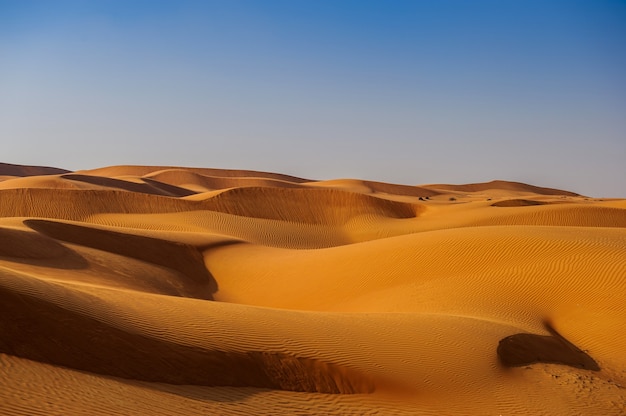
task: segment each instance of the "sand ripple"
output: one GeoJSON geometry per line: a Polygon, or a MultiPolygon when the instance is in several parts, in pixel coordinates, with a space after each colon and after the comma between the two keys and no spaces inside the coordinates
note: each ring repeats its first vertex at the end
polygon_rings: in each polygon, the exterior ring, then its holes
{"type": "Polygon", "coordinates": [[[316,181],[268,172],[152,166],[116,166],[73,173],[59,169],[0,164],[0,413],[13,415],[118,414],[332,414],[343,415],[626,414],[626,278],[626,201],[594,200],[564,191],[499,180],[483,184],[407,186],[349,179],[316,181]]]}

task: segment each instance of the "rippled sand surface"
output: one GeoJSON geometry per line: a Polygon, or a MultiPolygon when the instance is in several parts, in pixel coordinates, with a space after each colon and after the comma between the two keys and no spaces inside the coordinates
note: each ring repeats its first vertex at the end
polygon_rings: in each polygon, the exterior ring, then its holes
{"type": "Polygon", "coordinates": [[[119,166],[76,172],[57,169],[0,164],[0,413],[11,415],[121,415],[378,414],[435,415],[626,414],[626,200],[589,198],[565,191],[503,181],[478,184],[409,186],[348,179],[314,181],[281,174],[250,171],[175,167],[119,166]]]}

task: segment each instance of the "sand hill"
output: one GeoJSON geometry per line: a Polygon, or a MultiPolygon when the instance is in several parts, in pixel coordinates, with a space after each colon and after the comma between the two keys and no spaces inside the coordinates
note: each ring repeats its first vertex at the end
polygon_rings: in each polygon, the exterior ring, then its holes
{"type": "Polygon", "coordinates": [[[481,184],[408,186],[350,179],[314,181],[287,175],[253,171],[149,166],[117,166],[77,172],[56,169],[0,164],[0,414],[15,415],[207,415],[287,414],[292,415],[529,415],[626,414],[626,200],[599,200],[564,191],[502,180],[481,184]]]}

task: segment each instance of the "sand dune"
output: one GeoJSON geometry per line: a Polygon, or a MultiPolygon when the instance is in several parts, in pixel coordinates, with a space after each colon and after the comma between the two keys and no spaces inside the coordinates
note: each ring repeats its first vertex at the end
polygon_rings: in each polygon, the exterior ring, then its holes
{"type": "Polygon", "coordinates": [[[557,415],[626,413],[626,279],[626,200],[594,200],[566,191],[501,181],[482,184],[406,186],[353,179],[314,181],[273,173],[234,170],[148,166],[118,166],[71,173],[60,169],[0,165],[0,286],[0,413],[13,415],[54,414],[192,414],[247,415],[252,414],[557,415]]]}
{"type": "Polygon", "coordinates": [[[157,195],[177,197],[188,196],[196,192],[181,187],[160,182],[153,179],[143,179],[138,183],[117,179],[95,176],[75,174],[67,174],[62,177],[66,179],[93,184],[103,187],[126,190],[132,192],[144,193],[157,195]]]}
{"type": "MultiPolygon", "coordinates": [[[[271,177],[259,177],[213,176],[180,169],[169,169],[153,172],[143,176],[143,180],[153,179],[161,182],[185,187],[191,189],[197,189],[201,192],[239,187],[268,187],[291,188],[299,188],[304,181],[299,179],[293,178],[275,179],[271,177]]],[[[221,172],[214,172],[218,174],[221,172]]]]}
{"type": "Polygon", "coordinates": [[[415,186],[400,185],[381,182],[357,180],[353,179],[344,179],[342,180],[329,180],[309,183],[308,186],[332,188],[346,190],[351,192],[372,194],[377,193],[392,195],[398,195],[408,197],[429,197],[441,194],[438,191],[423,187],[415,186]]]}
{"type": "Polygon", "coordinates": [[[33,176],[48,175],[61,174],[71,172],[67,170],[51,167],[31,166],[23,165],[19,165],[4,163],[0,163],[0,176],[11,176],[20,177],[33,176]]]}
{"type": "Polygon", "coordinates": [[[503,190],[508,191],[511,193],[528,193],[540,195],[547,195],[576,196],[580,196],[573,192],[536,186],[517,182],[495,180],[490,182],[482,183],[465,184],[457,185],[441,184],[421,185],[426,189],[455,191],[460,192],[481,192],[492,190],[503,190]]]}
{"type": "MultiPolygon", "coordinates": [[[[226,178],[263,178],[296,183],[308,182],[309,180],[288,175],[275,173],[246,170],[223,169],[209,168],[183,168],[185,172],[208,176],[212,176],[226,178]]],[[[182,169],[175,167],[153,166],[143,166],[123,165],[121,166],[113,166],[75,172],[77,173],[96,176],[112,177],[127,176],[147,176],[157,174],[166,171],[179,171],[182,169]]]]}

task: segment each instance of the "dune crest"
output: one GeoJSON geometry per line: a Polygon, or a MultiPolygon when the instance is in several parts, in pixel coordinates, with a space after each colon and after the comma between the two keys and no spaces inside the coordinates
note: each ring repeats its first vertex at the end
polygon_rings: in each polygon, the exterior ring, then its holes
{"type": "Polygon", "coordinates": [[[490,190],[505,190],[514,193],[530,193],[538,195],[567,196],[571,197],[580,196],[580,195],[573,192],[551,188],[542,187],[511,181],[496,180],[483,183],[461,184],[457,185],[441,184],[422,185],[424,188],[436,190],[443,190],[463,192],[482,192],[490,190]]]}
{"type": "Polygon", "coordinates": [[[626,413],[626,307],[626,200],[593,200],[568,191],[506,181],[459,185],[401,185],[357,179],[314,181],[283,174],[245,170],[159,166],[114,166],[74,172],[53,168],[0,164],[0,413],[16,415],[114,414],[219,415],[278,414],[521,415],[622,414],[626,413]]]}
{"type": "Polygon", "coordinates": [[[50,167],[19,165],[4,163],[0,163],[0,176],[9,176],[22,177],[33,176],[52,175],[69,173],[71,171],[68,170],[50,167]]]}

